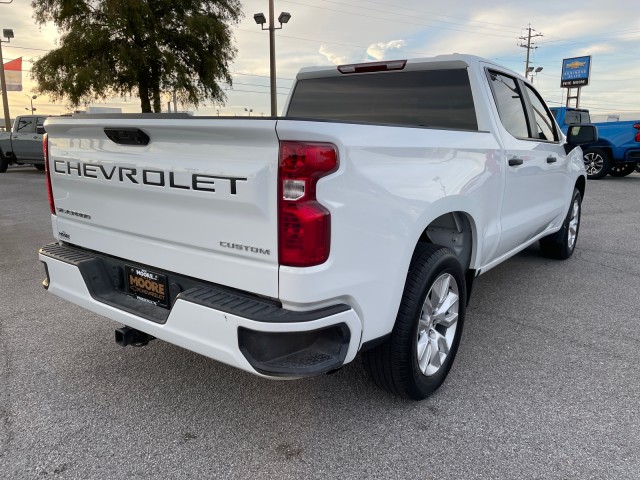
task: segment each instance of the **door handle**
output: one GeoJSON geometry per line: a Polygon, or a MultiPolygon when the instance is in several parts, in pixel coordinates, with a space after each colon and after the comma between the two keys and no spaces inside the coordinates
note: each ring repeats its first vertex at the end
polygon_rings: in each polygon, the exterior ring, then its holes
{"type": "Polygon", "coordinates": [[[511,166],[516,166],[521,165],[523,164],[523,160],[519,158],[512,158],[508,160],[508,165],[511,166]]]}
{"type": "Polygon", "coordinates": [[[552,156],[549,156],[546,160],[549,164],[557,162],[557,158],[552,156]]]}

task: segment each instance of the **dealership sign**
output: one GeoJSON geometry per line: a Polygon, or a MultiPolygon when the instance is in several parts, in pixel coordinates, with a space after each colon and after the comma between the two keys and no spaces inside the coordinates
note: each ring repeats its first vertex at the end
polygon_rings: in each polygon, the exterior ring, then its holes
{"type": "Polygon", "coordinates": [[[577,57],[564,59],[562,63],[561,86],[570,88],[588,85],[591,65],[591,56],[584,56],[582,57],[577,57]]]}

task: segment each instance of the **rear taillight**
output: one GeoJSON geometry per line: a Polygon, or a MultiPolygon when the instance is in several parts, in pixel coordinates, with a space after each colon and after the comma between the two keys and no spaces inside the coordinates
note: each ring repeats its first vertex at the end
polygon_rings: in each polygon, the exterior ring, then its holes
{"type": "Polygon", "coordinates": [[[636,142],[640,142],[640,123],[637,123],[632,126],[638,131],[635,136],[635,140],[636,142]]]}
{"type": "Polygon", "coordinates": [[[51,177],[49,163],[49,155],[48,134],[45,133],[43,136],[43,149],[45,165],[46,176],[46,180],[48,199],[51,214],[55,215],[55,205],[53,197],[51,181],[51,177]]]}
{"type": "Polygon", "coordinates": [[[331,220],[329,211],[316,200],[316,186],[319,179],[337,170],[338,166],[337,148],[331,144],[282,141],[280,145],[279,176],[279,263],[286,266],[307,267],[323,263],[328,259],[330,248],[330,236],[331,220]]]}

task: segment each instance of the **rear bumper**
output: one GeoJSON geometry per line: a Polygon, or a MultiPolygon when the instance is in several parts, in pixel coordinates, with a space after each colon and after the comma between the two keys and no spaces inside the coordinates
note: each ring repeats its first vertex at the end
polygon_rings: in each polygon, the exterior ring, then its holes
{"type": "MultiPolygon", "coordinates": [[[[194,352],[261,376],[296,378],[323,374],[353,360],[358,350],[362,329],[361,322],[354,310],[343,304],[315,310],[300,312],[283,309],[276,301],[261,298],[215,285],[200,283],[192,279],[183,279],[187,288],[174,294],[170,310],[144,303],[126,294],[122,285],[118,283],[118,265],[124,261],[67,245],[49,244],[39,251],[40,260],[45,264],[47,279],[42,284],[52,293],[108,318],[194,352]]],[[[170,281],[182,282],[183,277],[165,272],[170,275],[170,281]]]]}
{"type": "Polygon", "coordinates": [[[640,162],[640,149],[630,149],[625,152],[624,161],[627,162],[640,162]]]}

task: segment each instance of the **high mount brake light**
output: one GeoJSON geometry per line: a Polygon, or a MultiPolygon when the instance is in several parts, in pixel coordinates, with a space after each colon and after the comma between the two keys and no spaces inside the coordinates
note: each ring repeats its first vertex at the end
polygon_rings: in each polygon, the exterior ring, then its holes
{"type": "Polygon", "coordinates": [[[319,179],[337,170],[339,164],[336,146],[332,144],[282,141],[280,145],[278,201],[279,209],[279,264],[288,266],[305,267],[322,264],[328,259],[330,248],[330,212],[316,200],[316,185],[319,179]]]}
{"type": "Polygon", "coordinates": [[[49,155],[48,134],[45,133],[43,136],[43,150],[45,165],[46,177],[46,181],[48,200],[51,214],[56,215],[55,205],[52,190],[51,179],[51,175],[49,165],[49,155]]]}
{"type": "Polygon", "coordinates": [[[404,70],[407,60],[397,60],[395,61],[373,62],[354,64],[339,65],[337,68],[339,72],[343,74],[360,73],[366,73],[397,70],[404,70]]]}

